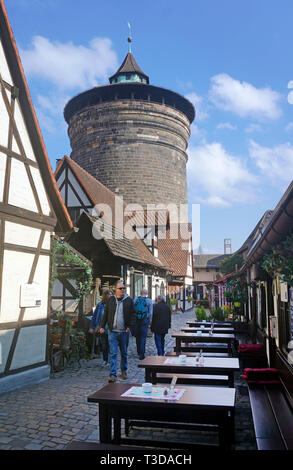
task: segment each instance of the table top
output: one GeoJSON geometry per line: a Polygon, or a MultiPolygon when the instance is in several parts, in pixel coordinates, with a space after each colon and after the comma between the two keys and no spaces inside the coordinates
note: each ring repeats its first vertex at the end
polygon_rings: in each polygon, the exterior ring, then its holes
{"type": "Polygon", "coordinates": [[[213,333],[213,335],[209,335],[209,333],[202,333],[201,335],[197,335],[194,331],[194,333],[182,332],[176,332],[172,334],[172,337],[179,338],[202,338],[205,340],[209,338],[216,338],[221,339],[219,338],[230,339],[234,339],[236,335],[232,334],[218,333],[213,333]]]}
{"type": "Polygon", "coordinates": [[[185,391],[181,398],[178,400],[169,400],[168,398],[160,399],[133,397],[122,397],[121,395],[134,386],[140,386],[136,384],[126,383],[112,383],[107,385],[88,397],[88,402],[96,403],[115,404],[115,405],[124,404],[129,405],[129,404],[141,406],[142,402],[144,407],[148,406],[152,407],[155,406],[162,407],[163,404],[166,407],[192,407],[192,409],[199,408],[233,408],[235,405],[235,388],[191,386],[186,386],[176,385],[175,389],[184,389],[185,391]]]}
{"type": "Polygon", "coordinates": [[[199,366],[195,364],[195,357],[187,358],[189,359],[185,362],[175,364],[169,363],[165,364],[166,360],[171,360],[178,359],[179,356],[149,356],[139,362],[138,367],[143,368],[154,368],[158,367],[162,368],[175,369],[186,368],[199,370],[200,368],[209,369],[207,368],[216,369],[235,370],[239,370],[239,359],[229,357],[225,358],[209,357],[204,357],[204,366],[199,366]]]}
{"type": "MultiPolygon", "coordinates": [[[[180,329],[182,330],[180,331],[187,332],[191,332],[189,333],[200,331],[204,332],[208,332],[210,331],[210,327],[203,328],[197,327],[184,327],[180,329]]],[[[226,333],[232,333],[236,330],[233,328],[220,328],[214,327],[213,331],[225,334],[226,333]]]]}

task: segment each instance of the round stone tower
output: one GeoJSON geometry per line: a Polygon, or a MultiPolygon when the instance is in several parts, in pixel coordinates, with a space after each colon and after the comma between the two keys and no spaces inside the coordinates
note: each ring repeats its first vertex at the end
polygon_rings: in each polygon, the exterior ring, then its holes
{"type": "Polygon", "coordinates": [[[64,116],[68,126],[68,133],[72,149],[71,158],[115,193],[123,196],[125,203],[137,203],[144,207],[148,204],[183,204],[187,203],[186,172],[187,155],[186,151],[190,134],[190,125],[195,116],[194,107],[187,99],[172,91],[149,84],[149,77],[143,73],[137,64],[131,52],[129,52],[118,70],[109,80],[109,85],[99,86],[84,92],[71,99],[65,107],[64,116]]]}

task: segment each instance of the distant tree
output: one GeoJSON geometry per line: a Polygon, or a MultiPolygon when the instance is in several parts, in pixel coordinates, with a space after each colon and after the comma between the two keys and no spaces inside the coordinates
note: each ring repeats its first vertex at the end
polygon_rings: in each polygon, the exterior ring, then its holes
{"type": "Polygon", "coordinates": [[[220,262],[220,271],[225,275],[235,271],[236,269],[236,264],[237,266],[237,270],[239,270],[242,266],[244,262],[243,257],[239,254],[236,253],[231,256],[227,258],[226,258],[220,262]]]}

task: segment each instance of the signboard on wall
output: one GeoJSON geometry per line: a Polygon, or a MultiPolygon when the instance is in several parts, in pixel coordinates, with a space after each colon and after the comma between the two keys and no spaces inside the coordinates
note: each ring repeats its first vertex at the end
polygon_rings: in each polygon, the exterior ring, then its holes
{"type": "Polygon", "coordinates": [[[27,283],[21,285],[20,294],[20,306],[21,308],[28,307],[40,307],[41,305],[41,296],[40,285],[36,283],[29,284],[27,283]]]}
{"type": "Polygon", "coordinates": [[[285,282],[280,281],[280,298],[281,302],[288,302],[288,284],[285,282]]]}

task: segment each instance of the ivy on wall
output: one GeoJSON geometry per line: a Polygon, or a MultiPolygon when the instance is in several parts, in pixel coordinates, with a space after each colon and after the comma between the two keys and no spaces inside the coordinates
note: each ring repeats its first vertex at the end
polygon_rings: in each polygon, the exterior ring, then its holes
{"type": "Polygon", "coordinates": [[[293,286],[293,234],[289,234],[284,241],[274,247],[274,249],[264,255],[261,261],[261,268],[265,270],[273,278],[277,273],[281,276],[283,281],[293,286]]]}
{"type": "Polygon", "coordinates": [[[93,280],[92,272],[90,264],[80,257],[78,254],[71,250],[69,245],[59,239],[53,239],[51,251],[51,257],[52,273],[50,281],[50,293],[52,290],[55,279],[60,279],[74,280],[76,284],[75,298],[79,300],[85,295],[87,295],[92,290],[93,280]],[[62,265],[62,271],[60,268],[62,265]]]}

